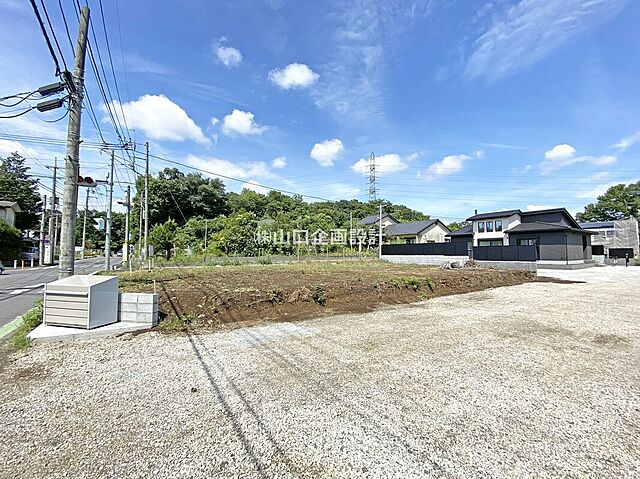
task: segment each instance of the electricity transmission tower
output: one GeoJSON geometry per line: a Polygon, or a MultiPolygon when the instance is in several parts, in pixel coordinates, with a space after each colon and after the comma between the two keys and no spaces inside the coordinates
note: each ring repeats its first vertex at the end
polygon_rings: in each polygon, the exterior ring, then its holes
{"type": "Polygon", "coordinates": [[[377,201],[377,187],[376,168],[376,164],[375,160],[376,160],[374,152],[371,152],[369,159],[369,201],[377,201]]]}

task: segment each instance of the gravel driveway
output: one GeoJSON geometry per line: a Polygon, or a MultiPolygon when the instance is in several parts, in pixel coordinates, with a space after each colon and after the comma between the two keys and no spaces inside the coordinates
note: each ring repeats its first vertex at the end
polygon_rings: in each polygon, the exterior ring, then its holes
{"type": "Polygon", "coordinates": [[[576,284],[534,283],[430,300],[422,303],[387,308],[366,314],[337,316],[298,323],[286,323],[197,336],[169,336],[156,333],[66,344],[39,345],[18,356],[1,371],[0,410],[0,477],[241,477],[246,478],[327,477],[507,477],[640,477],[640,267],[615,282],[576,284]]]}

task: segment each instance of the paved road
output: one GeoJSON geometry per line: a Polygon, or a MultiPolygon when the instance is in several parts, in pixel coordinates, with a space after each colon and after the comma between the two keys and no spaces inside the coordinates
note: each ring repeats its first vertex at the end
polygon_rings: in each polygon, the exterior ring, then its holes
{"type": "MultiPolygon", "coordinates": [[[[41,298],[44,284],[58,279],[58,265],[41,267],[27,268],[23,270],[7,268],[4,273],[0,275],[0,328],[28,310],[36,299],[41,298]]],[[[76,261],[76,274],[87,274],[102,269],[104,265],[104,258],[93,258],[76,261]]],[[[113,258],[114,264],[119,264],[119,258],[113,258]]]]}

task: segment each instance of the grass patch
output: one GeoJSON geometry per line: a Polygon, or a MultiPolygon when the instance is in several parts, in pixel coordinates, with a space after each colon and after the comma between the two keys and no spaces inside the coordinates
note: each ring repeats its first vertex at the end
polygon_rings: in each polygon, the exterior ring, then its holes
{"type": "Polygon", "coordinates": [[[22,316],[22,320],[21,323],[16,330],[12,338],[12,344],[17,349],[24,349],[30,346],[30,341],[27,336],[35,328],[42,323],[43,315],[43,300],[39,300],[34,303],[34,307],[22,316]]]}

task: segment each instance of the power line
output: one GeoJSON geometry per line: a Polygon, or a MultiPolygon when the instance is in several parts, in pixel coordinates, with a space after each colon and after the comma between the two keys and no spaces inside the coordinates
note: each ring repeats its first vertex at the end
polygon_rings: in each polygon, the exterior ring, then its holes
{"type": "Polygon", "coordinates": [[[35,109],[33,108],[35,107],[31,107],[25,110],[20,113],[14,115],[4,116],[0,116],[0,119],[9,119],[19,117],[35,109]]]}
{"type": "Polygon", "coordinates": [[[43,35],[47,44],[50,54],[54,62],[56,70],[55,75],[58,76],[61,74],[60,66],[56,55],[50,40],[44,24],[37,7],[35,0],[30,0],[30,1],[43,35]]]}

